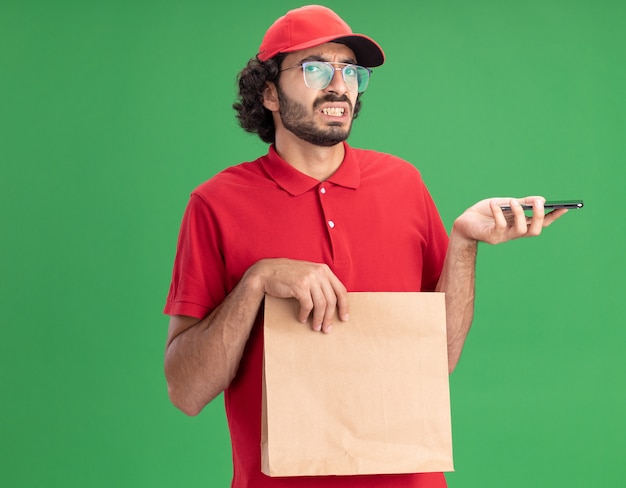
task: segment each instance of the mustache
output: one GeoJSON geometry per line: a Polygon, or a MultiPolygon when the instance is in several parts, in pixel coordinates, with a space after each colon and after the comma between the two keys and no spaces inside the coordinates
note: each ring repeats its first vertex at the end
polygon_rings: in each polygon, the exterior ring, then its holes
{"type": "Polygon", "coordinates": [[[331,102],[329,103],[336,102],[344,102],[348,104],[351,110],[353,107],[351,101],[347,95],[335,95],[329,93],[317,99],[314,104],[314,108],[318,108],[321,104],[331,102]]]}

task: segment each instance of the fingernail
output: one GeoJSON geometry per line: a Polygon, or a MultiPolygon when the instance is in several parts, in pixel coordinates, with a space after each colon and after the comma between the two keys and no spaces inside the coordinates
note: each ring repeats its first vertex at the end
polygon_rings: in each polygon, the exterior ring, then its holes
{"type": "Polygon", "coordinates": [[[342,320],[345,321],[349,321],[350,317],[351,316],[347,313],[343,315],[342,320]]]}

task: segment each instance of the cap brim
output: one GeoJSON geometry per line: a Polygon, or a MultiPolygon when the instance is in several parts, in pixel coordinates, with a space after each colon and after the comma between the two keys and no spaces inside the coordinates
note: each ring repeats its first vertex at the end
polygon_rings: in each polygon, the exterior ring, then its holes
{"type": "Polygon", "coordinates": [[[264,61],[280,53],[289,53],[314,47],[329,42],[338,42],[346,45],[354,51],[357,63],[366,67],[376,67],[382,65],[385,60],[385,56],[381,47],[369,37],[359,34],[349,34],[351,35],[333,36],[324,37],[315,39],[271,53],[259,53],[259,58],[264,61]]]}
{"type": "Polygon", "coordinates": [[[352,49],[356,56],[358,65],[359,64],[366,67],[376,67],[382,65],[385,60],[385,56],[381,47],[373,40],[366,36],[358,34],[353,34],[355,35],[346,36],[333,39],[333,41],[343,43],[352,49]]]}

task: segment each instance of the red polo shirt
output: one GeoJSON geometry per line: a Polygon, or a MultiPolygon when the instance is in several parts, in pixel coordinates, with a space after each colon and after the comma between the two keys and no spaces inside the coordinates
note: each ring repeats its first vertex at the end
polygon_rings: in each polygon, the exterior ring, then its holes
{"type": "MultiPolygon", "coordinates": [[[[182,222],[172,280],[164,313],[203,318],[221,303],[251,265],[263,258],[288,258],[326,263],[350,291],[433,291],[437,283],[447,248],[447,235],[434,204],[417,170],[407,162],[390,155],[367,150],[353,149],[346,144],[345,160],[334,175],[322,182],[300,173],[279,157],[273,147],[262,158],[227,169],[198,187],[192,194],[182,222]]],[[[442,473],[423,474],[325,477],[271,478],[262,474],[260,467],[262,351],[262,323],[256,320],[236,377],[224,394],[233,450],[234,473],[233,488],[357,487],[361,488],[446,487],[442,473]]]]}

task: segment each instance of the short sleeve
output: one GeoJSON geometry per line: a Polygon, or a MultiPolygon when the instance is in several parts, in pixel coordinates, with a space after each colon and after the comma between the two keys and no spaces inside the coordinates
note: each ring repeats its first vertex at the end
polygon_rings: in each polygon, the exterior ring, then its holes
{"type": "Polygon", "coordinates": [[[165,315],[185,315],[202,319],[223,301],[227,293],[226,276],[226,270],[220,244],[221,240],[218,223],[209,206],[198,194],[192,193],[184,214],[180,229],[171,283],[164,310],[165,315]]]}

